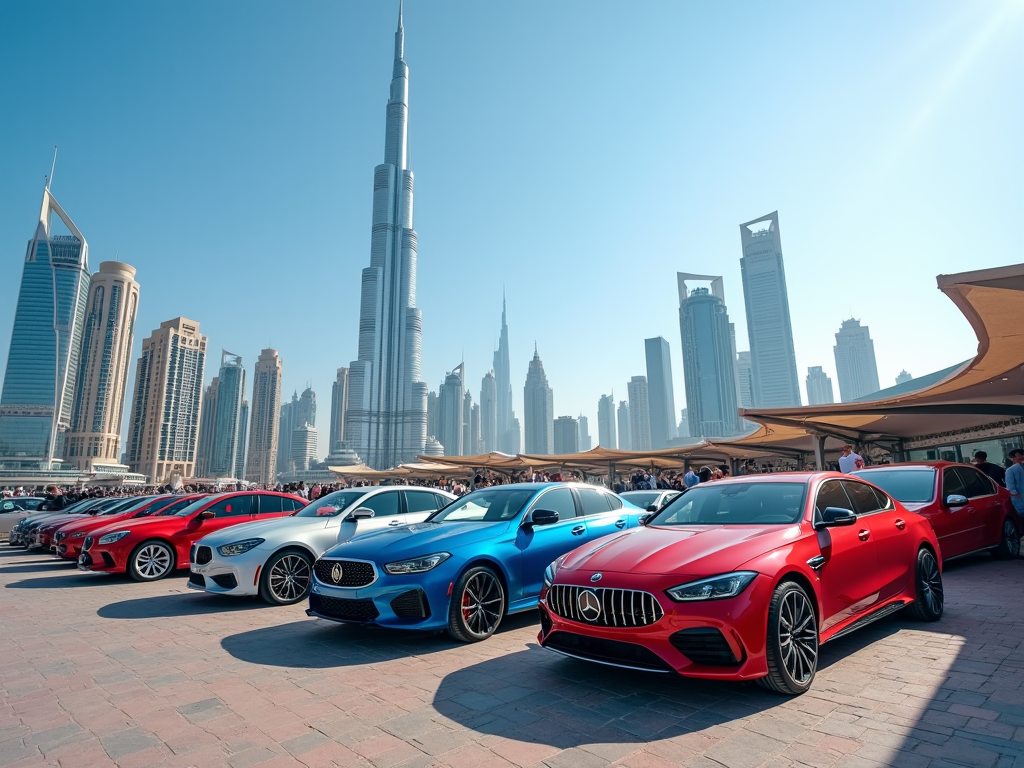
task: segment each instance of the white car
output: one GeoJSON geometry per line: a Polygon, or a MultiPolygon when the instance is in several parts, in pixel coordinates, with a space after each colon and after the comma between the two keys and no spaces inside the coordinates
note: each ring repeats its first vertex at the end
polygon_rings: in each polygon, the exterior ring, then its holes
{"type": "Polygon", "coordinates": [[[279,605],[293,604],[307,598],[311,584],[312,565],[326,550],[341,542],[368,531],[420,522],[457,497],[442,490],[407,486],[388,486],[341,490],[318,499],[291,516],[231,526],[201,539],[191,548],[189,587],[217,594],[258,595],[268,603],[279,605]]]}

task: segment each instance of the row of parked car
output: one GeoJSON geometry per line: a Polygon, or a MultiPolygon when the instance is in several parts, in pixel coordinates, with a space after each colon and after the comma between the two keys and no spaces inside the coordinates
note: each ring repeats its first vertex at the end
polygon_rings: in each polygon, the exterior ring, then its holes
{"type": "Polygon", "coordinates": [[[11,544],[51,549],[83,570],[126,574],[146,582],[188,568],[190,588],[218,594],[257,595],[273,605],[308,601],[307,615],[344,623],[369,623],[402,629],[445,631],[462,642],[487,640],[507,614],[540,608],[540,645],[565,655],[614,666],[716,679],[754,679],[785,695],[805,692],[816,674],[819,645],[903,608],[914,618],[937,621],[943,613],[942,561],[985,549],[1004,559],[1018,556],[1024,525],[1005,491],[972,466],[936,462],[873,467],[848,475],[825,473],[754,475],[701,484],[682,493],[657,492],[650,498],[578,483],[515,484],[479,489],[459,498],[433,488],[379,487],[338,491],[308,504],[294,495],[261,491],[81,502],[61,512],[25,516],[11,531],[11,544]]]}

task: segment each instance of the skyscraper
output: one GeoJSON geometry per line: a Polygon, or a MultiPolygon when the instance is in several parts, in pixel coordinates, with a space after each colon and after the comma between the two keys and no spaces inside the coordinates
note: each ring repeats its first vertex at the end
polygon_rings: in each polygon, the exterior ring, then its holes
{"type": "Polygon", "coordinates": [[[295,428],[304,422],[298,420],[299,412],[299,397],[297,391],[293,391],[290,401],[282,404],[280,408],[279,435],[279,448],[277,462],[277,474],[290,473],[293,469],[292,463],[291,436],[295,428]]]}
{"type": "Polygon", "coordinates": [[[836,342],[834,351],[841,401],[848,402],[876,392],[880,389],[873,343],[867,326],[861,326],[859,320],[851,319],[843,321],[839,332],[835,334],[836,342]]]}
{"type": "Polygon", "coordinates": [[[494,372],[490,371],[482,378],[480,397],[480,413],[482,452],[489,453],[498,450],[498,438],[496,388],[496,382],[494,372]]]}
{"type": "Polygon", "coordinates": [[[65,446],[65,457],[80,470],[91,471],[95,465],[119,464],[122,418],[127,390],[127,380],[139,294],[139,285],[134,278],[136,270],[127,264],[116,262],[102,262],[98,272],[92,276],[82,342],[70,431],[65,446]]]}
{"type": "Polygon", "coordinates": [[[529,365],[524,391],[525,445],[525,454],[546,455],[553,453],[554,439],[553,392],[548,383],[541,359],[535,346],[535,354],[529,365]]]}
{"type": "Polygon", "coordinates": [[[0,403],[0,467],[50,470],[64,453],[64,439],[71,426],[72,414],[84,319],[89,291],[88,245],[83,235],[52,196],[47,183],[44,189],[39,219],[34,235],[27,248],[0,403]],[[51,219],[54,211],[72,233],[68,236],[51,235],[51,219]]]}
{"type": "Polygon", "coordinates": [[[649,418],[652,448],[660,448],[668,447],[669,441],[677,436],[674,395],[670,354],[668,343],[662,336],[645,340],[645,351],[649,397],[649,418]]]}
{"type": "Polygon", "coordinates": [[[629,402],[630,428],[632,450],[636,451],[651,450],[652,448],[649,416],[650,412],[648,383],[645,376],[634,376],[627,385],[629,402]]]}
{"type": "Polygon", "coordinates": [[[602,395],[598,404],[598,441],[600,446],[604,448],[617,449],[618,445],[616,430],[615,408],[614,395],[602,395]]]}
{"type": "Polygon", "coordinates": [[[210,460],[212,453],[212,442],[217,395],[219,388],[219,378],[215,376],[208,387],[204,390],[201,409],[202,417],[199,430],[197,452],[194,472],[197,477],[206,478],[210,477],[210,460]]]}
{"type": "Polygon", "coordinates": [[[897,376],[895,380],[895,384],[898,385],[906,383],[913,380],[913,376],[904,369],[897,376]]]}
{"type": "Polygon", "coordinates": [[[222,349],[221,365],[218,373],[219,384],[215,410],[213,416],[209,473],[211,477],[222,478],[235,478],[239,448],[239,433],[245,389],[245,372],[241,357],[222,349]]]}
{"type": "Polygon", "coordinates": [[[830,404],[834,403],[834,398],[832,382],[821,366],[808,367],[805,384],[809,405],[813,405],[830,404]]]}
{"type": "Polygon", "coordinates": [[[737,370],[738,388],[739,406],[743,408],[752,408],[754,400],[753,397],[754,389],[751,356],[750,351],[738,351],[736,365],[737,370]]]}
{"type": "Polygon", "coordinates": [[[617,409],[618,441],[620,450],[629,451],[633,449],[631,433],[632,429],[631,421],[630,409],[628,401],[620,401],[617,409]]]}
{"type": "Polygon", "coordinates": [[[680,421],[678,427],[678,437],[682,438],[686,438],[690,437],[688,414],[688,410],[685,408],[680,410],[680,421]]]}
{"type": "Polygon", "coordinates": [[[338,444],[346,440],[345,427],[347,415],[348,401],[349,369],[345,367],[337,368],[336,380],[332,386],[331,411],[330,425],[327,438],[329,451],[333,452],[338,444]]]}
{"type": "Polygon", "coordinates": [[[520,450],[520,429],[512,427],[515,417],[512,402],[512,392],[506,302],[503,294],[501,330],[498,347],[493,356],[493,366],[495,381],[496,405],[497,445],[495,449],[511,455],[517,454],[520,450]]]}
{"type": "Polygon", "coordinates": [[[283,363],[276,349],[263,349],[254,368],[249,444],[244,479],[249,482],[266,485],[274,482],[277,465],[277,455],[279,448],[280,402],[283,363]]]}
{"type": "Polygon", "coordinates": [[[439,397],[437,392],[429,391],[427,399],[427,430],[428,436],[437,438],[438,428],[439,397]]]}
{"type": "Polygon", "coordinates": [[[732,329],[724,299],[723,277],[677,273],[680,306],[679,314],[686,387],[686,400],[689,423],[688,434],[695,437],[720,437],[735,434],[738,430],[737,389],[736,365],[732,329]],[[686,280],[710,281],[712,290],[701,286],[688,291],[686,280]]]}
{"type": "Polygon", "coordinates": [[[589,431],[589,418],[581,414],[577,419],[578,425],[578,450],[583,451],[588,451],[592,449],[592,440],[589,431]]]}
{"type": "Polygon", "coordinates": [[[462,451],[463,455],[472,455],[476,452],[474,448],[474,442],[472,430],[472,416],[473,404],[471,394],[467,389],[463,395],[462,428],[463,428],[462,447],[462,451]]]}
{"type": "Polygon", "coordinates": [[[315,392],[308,386],[298,398],[296,412],[295,416],[296,420],[296,426],[306,423],[315,428],[316,424],[317,405],[315,392]]]}
{"type": "Polygon", "coordinates": [[[239,412],[236,441],[236,451],[234,469],[232,476],[237,479],[243,479],[244,477],[246,462],[246,451],[249,416],[249,401],[243,398],[239,412]]]}
{"type": "Polygon", "coordinates": [[[741,267],[751,358],[754,389],[754,406],[761,408],[797,406],[801,404],[778,218],[777,211],[739,226],[742,250],[741,267]]]}
{"type": "Polygon", "coordinates": [[[461,363],[448,373],[439,391],[438,406],[438,433],[437,438],[444,448],[444,455],[449,456],[463,456],[463,404],[465,391],[464,386],[464,363],[461,363]]]}
{"type": "Polygon", "coordinates": [[[579,425],[576,419],[569,416],[562,416],[554,420],[553,427],[553,452],[557,455],[575,453],[579,451],[578,435],[579,425]]]}
{"type": "MultiPolygon", "coordinates": [[[[469,449],[465,450],[468,455],[477,455],[483,452],[482,447],[480,409],[480,405],[476,403],[471,403],[470,434],[471,439],[469,449]]],[[[467,392],[467,398],[470,393],[467,392]]]]}
{"type": "Polygon", "coordinates": [[[318,447],[317,430],[307,422],[303,422],[292,431],[291,440],[291,449],[292,461],[296,471],[304,471],[312,468],[317,462],[318,447]]]}
{"type": "Polygon", "coordinates": [[[408,67],[404,60],[404,32],[401,9],[395,39],[395,56],[386,121],[384,162],[374,169],[371,265],[362,271],[358,358],[350,367],[348,442],[370,467],[382,469],[413,461],[423,450],[426,438],[427,386],[420,380],[422,313],[415,305],[417,238],[413,225],[413,174],[407,165],[408,67]]]}
{"type": "Polygon", "coordinates": [[[200,335],[198,322],[179,317],[165,322],[142,343],[142,353],[137,363],[128,441],[127,461],[131,471],[146,474],[151,484],[158,485],[166,483],[175,475],[185,478],[194,477],[197,442],[202,404],[207,337],[200,335]]]}

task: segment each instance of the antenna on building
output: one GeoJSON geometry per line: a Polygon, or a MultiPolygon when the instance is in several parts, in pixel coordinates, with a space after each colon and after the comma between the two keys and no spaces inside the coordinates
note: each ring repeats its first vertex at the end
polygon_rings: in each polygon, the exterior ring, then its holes
{"type": "Polygon", "coordinates": [[[54,150],[54,154],[50,173],[47,179],[45,189],[49,190],[55,170],[55,165],[57,154],[57,147],[55,144],[54,150]]]}

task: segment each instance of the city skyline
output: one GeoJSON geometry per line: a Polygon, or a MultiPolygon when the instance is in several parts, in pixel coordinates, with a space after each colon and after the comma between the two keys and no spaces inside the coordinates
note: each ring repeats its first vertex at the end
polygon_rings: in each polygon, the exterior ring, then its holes
{"type": "MultiPolygon", "coordinates": [[[[984,264],[1005,263],[1013,258],[1009,240],[984,223],[995,223],[1020,204],[1019,192],[1002,200],[991,212],[980,212],[959,191],[964,179],[955,184],[950,178],[932,185],[947,199],[937,206],[930,195],[921,196],[920,206],[937,215],[954,207],[960,212],[941,237],[907,224],[917,218],[902,203],[883,215],[884,202],[873,203],[869,211],[858,210],[856,247],[826,236],[832,226],[831,220],[840,214],[841,205],[850,195],[843,190],[863,188],[874,177],[867,173],[835,171],[835,179],[842,178],[841,184],[828,178],[818,178],[806,167],[797,165],[793,173],[793,180],[760,184],[760,189],[736,194],[727,200],[713,184],[707,192],[709,203],[687,207],[693,193],[681,190],[672,205],[685,211],[685,224],[691,247],[718,266],[730,285],[738,285],[738,249],[735,246],[735,223],[748,219],[759,211],[779,209],[786,222],[786,268],[799,370],[821,363],[834,378],[830,361],[831,333],[843,317],[853,314],[862,318],[864,324],[885,328],[882,305],[909,302],[914,308],[941,323],[944,318],[954,321],[949,325],[950,341],[942,350],[899,349],[899,338],[876,331],[879,380],[890,383],[903,367],[917,376],[969,357],[975,345],[968,326],[958,317],[956,309],[941,296],[936,296],[933,282],[918,272],[912,281],[905,279],[908,274],[891,254],[910,253],[923,259],[926,252],[931,273],[956,271],[969,238],[970,250],[980,250],[984,264]],[[858,282],[872,274],[886,274],[886,284],[879,286],[877,292],[865,292],[861,282],[859,299],[844,296],[837,302],[821,300],[808,288],[799,288],[800,272],[812,273],[820,259],[834,258],[845,268],[850,297],[858,296],[858,282]],[[799,197],[794,185],[836,190],[838,197],[825,206],[809,196],[799,197]],[[829,321],[818,323],[823,303],[829,321]],[[818,333],[817,325],[827,326],[818,333]]],[[[193,248],[192,239],[206,237],[201,227],[195,231],[176,232],[166,243],[154,242],[150,233],[178,228],[175,221],[154,219],[153,210],[189,216],[194,201],[179,195],[178,201],[158,196],[146,200],[148,211],[124,206],[125,196],[104,194],[111,186],[96,172],[89,173],[89,163],[117,161],[110,167],[110,179],[120,180],[124,189],[132,187],[123,183],[123,174],[131,168],[135,156],[131,145],[123,161],[100,150],[95,159],[82,152],[81,140],[88,135],[76,128],[68,134],[68,127],[60,129],[64,134],[38,137],[36,152],[26,143],[20,141],[21,129],[6,128],[12,139],[11,148],[17,150],[19,157],[11,155],[11,173],[0,183],[5,209],[0,219],[0,237],[11,233],[5,243],[1,261],[15,260],[24,247],[24,211],[34,205],[25,202],[48,165],[47,145],[61,143],[62,160],[57,171],[58,193],[88,235],[93,249],[109,259],[119,247],[124,258],[140,270],[138,278],[146,292],[146,300],[140,305],[142,327],[156,327],[162,319],[182,313],[199,318],[217,347],[236,349],[248,361],[271,342],[296,363],[285,374],[285,392],[299,382],[313,381],[315,391],[327,393],[337,367],[356,357],[352,330],[356,319],[348,307],[338,310],[337,325],[343,338],[335,346],[343,349],[323,349],[319,340],[307,337],[310,334],[290,320],[283,320],[279,329],[256,319],[251,329],[237,323],[237,314],[225,315],[210,298],[209,287],[197,284],[194,296],[183,296],[180,290],[169,297],[162,286],[176,284],[175,274],[197,269],[181,259],[194,250],[205,261],[197,263],[213,285],[221,277],[221,267],[209,254],[232,252],[214,237],[209,247],[193,248]],[[116,230],[106,218],[116,212],[116,230]],[[19,156],[40,155],[30,163],[19,156]],[[168,258],[166,249],[173,245],[174,258],[168,258]]],[[[581,304],[564,302],[563,296],[556,303],[550,299],[553,290],[566,274],[554,261],[560,240],[555,239],[541,248],[539,260],[528,257],[522,272],[531,276],[528,279],[516,275],[509,259],[509,267],[464,304],[466,311],[485,318],[475,327],[458,333],[450,331],[457,319],[440,313],[448,299],[448,289],[442,288],[463,246],[451,238],[457,218],[461,227],[474,220],[472,217],[456,217],[437,198],[418,200],[417,228],[430,234],[434,266],[427,268],[425,257],[420,271],[419,305],[423,308],[427,322],[424,332],[424,380],[438,382],[449,359],[437,352],[453,345],[466,350],[466,368],[473,373],[471,380],[487,371],[498,327],[493,315],[504,279],[508,284],[509,307],[516,327],[509,347],[513,370],[519,370],[529,359],[529,347],[536,336],[545,347],[544,325],[561,324],[580,312],[581,304]],[[532,310],[540,301],[556,315],[543,324],[532,310]],[[554,270],[538,281],[536,264],[549,262],[554,270]]],[[[386,36],[394,29],[394,8],[373,8],[338,12],[348,21],[345,24],[335,24],[346,36],[357,32],[368,39],[356,45],[351,59],[331,60],[327,71],[345,73],[346,79],[342,88],[354,102],[345,125],[352,125],[354,140],[348,135],[331,150],[331,165],[341,163],[346,173],[331,172],[334,177],[347,178],[347,170],[352,169],[352,213],[345,213],[336,225],[331,258],[338,262],[329,273],[312,264],[311,267],[334,280],[358,284],[357,270],[365,252],[369,202],[366,198],[366,174],[377,158],[364,159],[367,155],[379,155],[380,62],[391,58],[386,36]],[[362,188],[356,183],[362,172],[362,188]],[[367,52],[372,51],[372,61],[367,60],[367,52]]],[[[550,384],[559,391],[560,413],[585,413],[593,417],[595,401],[601,392],[621,391],[630,374],[643,370],[643,352],[638,341],[658,334],[674,338],[674,298],[659,283],[684,263],[677,250],[654,247],[641,241],[625,250],[616,223],[608,236],[608,249],[619,254],[631,252],[634,246],[647,252],[667,252],[645,268],[656,279],[648,281],[641,292],[639,286],[626,286],[626,304],[641,296],[644,308],[650,308],[651,314],[640,320],[614,321],[625,330],[606,331],[611,345],[620,352],[614,377],[608,377],[605,369],[589,364],[580,365],[555,349],[547,351],[546,367],[550,384]]],[[[452,81],[438,56],[454,11],[430,9],[415,3],[406,9],[406,17],[415,16],[417,87],[427,92],[416,91],[417,127],[413,130],[418,175],[449,192],[458,179],[456,173],[450,180],[437,172],[442,168],[434,158],[452,157],[430,122],[442,106],[452,81]]],[[[1000,82],[998,72],[1007,68],[1006,32],[995,34],[984,54],[969,60],[970,67],[954,85],[950,98],[940,105],[943,116],[967,100],[985,106],[989,88],[1000,82]],[[973,82],[990,81],[983,94],[971,95],[973,82]]],[[[730,153],[771,145],[773,157],[767,160],[768,171],[778,171],[779,163],[795,161],[793,145],[779,143],[780,133],[771,133],[759,137],[756,145],[748,142],[744,131],[731,133],[730,153]]],[[[945,153],[949,139],[936,123],[927,124],[922,147],[916,144],[909,157],[901,157],[900,167],[887,173],[896,173],[896,187],[905,175],[909,179],[928,155],[927,146],[942,144],[945,153]]],[[[996,15],[964,11],[959,16],[944,5],[926,25],[939,40],[952,17],[964,22],[962,27],[981,33],[996,15]]],[[[721,40],[721,19],[714,12],[687,13],[670,9],[672,19],[678,23],[678,31],[672,34],[690,34],[686,29],[703,29],[711,40],[721,40]]],[[[869,52],[889,55],[876,57],[878,69],[901,63],[887,37],[869,36],[864,56],[869,61],[869,52]]],[[[642,9],[625,22],[648,39],[659,34],[649,26],[657,11],[665,12],[665,8],[642,9]]],[[[706,71],[687,80],[687,93],[699,101],[719,76],[706,71]]],[[[642,58],[622,75],[642,87],[644,72],[655,71],[655,62],[642,58]]],[[[883,14],[894,23],[893,39],[912,30],[910,13],[883,14]]],[[[598,41],[607,39],[601,12],[582,22],[598,41]]],[[[0,360],[6,352],[13,313],[0,317],[0,360]]],[[[502,69],[490,75],[498,80],[495,92],[508,94],[513,74],[502,69]]],[[[683,395],[680,351],[673,350],[677,405],[683,395]]],[[[481,109],[485,115],[495,104],[479,97],[463,98],[465,108],[481,109]]],[[[564,29],[567,18],[578,15],[558,10],[552,20],[551,34],[564,29]]],[[[468,26],[501,11],[476,10],[459,23],[468,26]]],[[[950,53],[935,59],[935,89],[942,83],[942,73],[951,70],[943,63],[950,53]]],[[[579,293],[594,298],[596,283],[582,275],[579,293]]],[[[251,180],[251,176],[232,172],[235,158],[226,154],[225,184],[235,175],[251,180]]],[[[745,318],[731,307],[730,316],[737,324],[737,337],[743,339],[745,318]]],[[[234,199],[259,207],[261,195],[235,193],[234,199]]],[[[608,261],[599,247],[594,272],[607,274],[608,261]]],[[[774,30],[793,22],[793,15],[785,13],[769,22],[774,30]]],[[[525,228],[535,240],[545,231],[543,219],[525,228]]],[[[495,54],[507,59],[512,52],[499,34],[495,54]]],[[[1012,132],[1019,127],[1016,112],[1011,120],[999,122],[1000,131],[1012,132]]],[[[885,102],[880,108],[880,115],[898,119],[900,110],[885,102]]],[[[970,143],[970,131],[952,147],[954,159],[970,143]]],[[[630,155],[612,156],[610,167],[632,174],[622,165],[630,155]]],[[[611,88],[610,97],[625,98],[614,82],[609,85],[605,70],[602,88],[611,88]]],[[[13,303],[18,275],[6,282],[8,304],[13,303]]],[[[738,41],[730,46],[735,53],[745,36],[752,33],[746,26],[737,31],[738,41]]],[[[677,152],[667,159],[667,168],[692,155],[677,152]]],[[[633,205],[622,209],[623,222],[636,214],[633,205]]],[[[699,189],[703,166],[697,166],[692,177],[699,189]]],[[[283,294],[299,296],[301,290],[282,285],[283,294]]],[[[519,402],[518,381],[513,381],[513,400],[519,402]]],[[[501,260],[513,248],[503,249],[492,257],[501,260]]],[[[678,144],[684,148],[697,143],[686,137],[678,144]]],[[[826,71],[831,59],[820,50],[826,71]]],[[[131,353],[134,361],[138,357],[139,339],[131,353]]],[[[929,50],[915,53],[929,62],[929,50]]],[[[19,45],[10,46],[8,55],[17,54],[19,45]]],[[[273,226],[282,220],[279,215],[268,231],[273,239],[273,226]]],[[[325,456],[328,448],[322,439],[320,453],[325,456]]],[[[9,278],[13,270],[10,264],[3,265],[9,278]]],[[[906,66],[895,73],[906,78],[906,66]]],[[[1002,166],[1013,167],[1013,155],[1002,166]]],[[[502,165],[504,174],[514,170],[511,166],[502,165]]],[[[140,66],[147,67],[146,56],[140,57],[140,66]]],[[[283,206],[282,211],[293,211],[290,203],[283,206]]],[[[264,142],[263,150],[277,148],[264,142]]],[[[69,16],[81,22],[72,9],[69,16]]],[[[234,260],[224,259],[224,269],[234,260]]],[[[174,145],[165,150],[174,156],[174,145]]],[[[5,18],[11,18],[12,10],[5,11],[5,18]]],[[[216,372],[212,365],[207,380],[216,372]]],[[[231,247],[244,246],[244,239],[231,247]]],[[[277,248],[279,253],[287,253],[287,248],[277,248]]],[[[926,83],[924,94],[932,93],[926,83]]],[[[1019,21],[1014,15],[1004,20],[1019,21]]],[[[1011,24],[1003,29],[1019,29],[1011,24]]],[[[856,153],[862,159],[865,149],[856,153]]],[[[699,57],[698,52],[684,54],[699,57]]],[[[877,165],[870,167],[877,174],[877,165]]]]}

